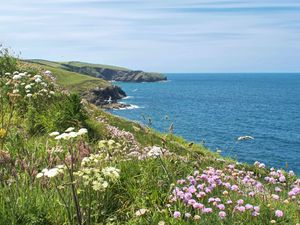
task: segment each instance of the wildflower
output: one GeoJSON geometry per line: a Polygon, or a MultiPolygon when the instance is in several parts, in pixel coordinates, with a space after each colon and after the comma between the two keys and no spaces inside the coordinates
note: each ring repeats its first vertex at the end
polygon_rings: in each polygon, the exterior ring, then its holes
{"type": "Polygon", "coordinates": [[[64,131],[67,133],[71,132],[76,129],[74,127],[70,127],[64,131]]]}
{"type": "Polygon", "coordinates": [[[270,222],[271,224],[275,224],[277,222],[275,220],[271,220],[270,222]]]}
{"type": "Polygon", "coordinates": [[[289,171],[288,175],[292,177],[293,176],[295,176],[295,174],[292,170],[290,171],[289,171]]]}
{"type": "Polygon", "coordinates": [[[196,215],[192,218],[195,220],[196,220],[196,221],[201,219],[202,218],[198,215],[196,215]]]}
{"type": "Polygon", "coordinates": [[[13,80],[18,80],[22,79],[22,76],[21,76],[17,74],[13,76],[13,80]]]}
{"type": "Polygon", "coordinates": [[[57,132],[53,132],[49,134],[49,136],[53,137],[51,136],[57,136],[61,133],[57,132]]]}
{"type": "Polygon", "coordinates": [[[238,205],[242,205],[244,202],[244,200],[243,199],[239,199],[237,202],[238,205]]]}
{"type": "Polygon", "coordinates": [[[203,208],[202,211],[204,213],[208,213],[206,214],[211,213],[213,212],[212,208],[203,208]]]}
{"type": "Polygon", "coordinates": [[[275,192],[281,192],[282,191],[281,188],[277,187],[275,187],[275,192]]]}
{"type": "Polygon", "coordinates": [[[225,208],[224,204],[220,204],[216,206],[218,207],[217,208],[220,210],[225,210],[225,208]]]}
{"type": "Polygon", "coordinates": [[[143,208],[138,210],[135,212],[136,217],[137,216],[141,216],[148,212],[150,210],[143,208]]]}
{"type": "Polygon", "coordinates": [[[43,81],[39,78],[36,78],[35,81],[37,83],[41,83],[43,81]]]}
{"type": "Polygon", "coordinates": [[[6,131],[4,128],[0,128],[0,138],[4,138],[5,137],[7,132],[6,131]]]}
{"type": "Polygon", "coordinates": [[[284,177],[283,175],[279,177],[279,181],[281,182],[285,182],[286,180],[285,175],[284,177]]]}
{"type": "Polygon", "coordinates": [[[115,181],[120,177],[119,172],[120,174],[120,170],[113,167],[107,167],[103,169],[102,168],[102,172],[104,176],[112,180],[113,181],[115,181]]]}
{"type": "Polygon", "coordinates": [[[280,199],[279,198],[279,196],[275,194],[272,194],[272,198],[276,200],[280,199]]]}
{"type": "Polygon", "coordinates": [[[158,225],[165,225],[165,222],[163,221],[159,221],[158,225]]]}
{"type": "Polygon", "coordinates": [[[160,156],[161,154],[162,156],[162,152],[160,147],[154,146],[153,146],[150,150],[147,155],[150,157],[154,157],[155,158],[160,156]]]}
{"type": "Polygon", "coordinates": [[[246,204],[245,207],[247,210],[252,210],[253,208],[254,207],[250,204],[246,204]]]}
{"type": "Polygon", "coordinates": [[[226,217],[226,213],[224,211],[220,211],[219,213],[219,217],[222,219],[224,219],[226,217]]]}
{"type": "Polygon", "coordinates": [[[191,214],[189,213],[185,213],[185,217],[188,218],[192,217],[191,216],[191,214]]]}
{"type": "Polygon", "coordinates": [[[283,211],[279,210],[276,210],[275,212],[275,216],[279,218],[284,216],[284,215],[283,211]]]}
{"type": "Polygon", "coordinates": [[[29,84],[25,86],[25,89],[31,89],[33,87],[29,84]]]}
{"type": "Polygon", "coordinates": [[[246,208],[243,206],[237,206],[236,209],[240,212],[245,212],[246,208]]]}
{"type": "Polygon", "coordinates": [[[181,213],[179,211],[175,211],[173,215],[174,219],[175,217],[176,219],[181,217],[181,213]]]}
{"type": "Polygon", "coordinates": [[[34,96],[33,95],[29,93],[30,94],[25,95],[30,98],[30,97],[34,96]]]}

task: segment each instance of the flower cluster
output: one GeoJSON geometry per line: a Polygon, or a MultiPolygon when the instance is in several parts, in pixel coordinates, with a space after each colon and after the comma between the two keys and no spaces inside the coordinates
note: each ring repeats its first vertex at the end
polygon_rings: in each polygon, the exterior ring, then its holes
{"type": "Polygon", "coordinates": [[[65,132],[61,134],[58,132],[53,132],[49,134],[49,136],[54,137],[55,137],[55,140],[62,140],[60,139],[67,140],[72,139],[82,135],[87,134],[87,130],[88,129],[84,128],[79,129],[76,133],[74,130],[76,129],[73,127],[69,127],[65,132]]]}
{"type": "Polygon", "coordinates": [[[64,172],[65,166],[61,165],[59,165],[53,168],[49,169],[46,168],[41,171],[41,172],[36,175],[36,178],[47,177],[47,178],[51,178],[55,177],[60,174],[63,174],[64,172]]]}
{"type": "Polygon", "coordinates": [[[36,74],[38,75],[32,75],[26,72],[22,73],[20,73],[17,71],[12,74],[8,73],[5,73],[5,75],[6,81],[5,86],[7,93],[8,96],[12,97],[20,97],[31,98],[43,97],[51,98],[54,94],[55,96],[55,85],[53,81],[53,77],[50,71],[45,71],[48,73],[43,75],[36,74]]]}
{"type": "MultiPolygon", "coordinates": [[[[280,198],[278,194],[284,188],[280,186],[288,186],[285,182],[283,171],[275,171],[271,168],[270,175],[264,179],[271,184],[265,185],[260,181],[260,178],[255,175],[253,171],[248,171],[236,169],[234,165],[229,165],[224,170],[220,170],[210,167],[206,168],[202,173],[195,171],[193,176],[189,176],[185,179],[178,180],[177,183],[170,196],[170,203],[168,207],[173,207],[178,210],[173,212],[173,217],[179,219],[191,219],[196,220],[208,214],[212,214],[217,215],[221,220],[226,219],[227,215],[240,216],[246,215],[246,218],[255,218],[260,216],[261,207],[256,199],[263,199],[268,202],[278,201],[280,198]],[[271,177],[275,181],[270,182],[271,177]]],[[[298,179],[293,185],[291,190],[288,194],[293,201],[300,192],[298,179]]],[[[284,217],[284,212],[277,208],[274,212],[274,216],[278,218],[284,217]]],[[[264,164],[257,162],[254,165],[260,168],[265,168],[264,164]]],[[[294,175],[291,171],[289,176],[294,175]]]]}
{"type": "Polygon", "coordinates": [[[93,190],[98,191],[105,191],[106,189],[109,185],[109,183],[114,183],[119,179],[120,175],[119,176],[120,170],[115,168],[116,167],[109,167],[101,168],[100,162],[103,159],[101,155],[97,154],[93,154],[88,157],[85,157],[82,161],[81,165],[81,169],[77,172],[74,174],[78,176],[78,177],[82,179],[84,186],[91,186],[93,190]]]}

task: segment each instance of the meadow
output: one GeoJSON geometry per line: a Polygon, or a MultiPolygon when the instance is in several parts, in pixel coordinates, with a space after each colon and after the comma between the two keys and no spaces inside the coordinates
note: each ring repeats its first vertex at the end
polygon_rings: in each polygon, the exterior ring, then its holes
{"type": "Polygon", "coordinates": [[[157,224],[161,225],[174,224],[288,224],[295,225],[300,223],[300,180],[293,171],[271,168],[258,161],[252,165],[240,163],[230,158],[225,158],[199,144],[188,142],[174,135],[171,127],[167,134],[158,133],[149,126],[138,124],[110,114],[89,103],[79,95],[82,85],[98,82],[102,85],[109,84],[105,81],[76,73],[67,72],[60,69],[52,69],[21,63],[6,50],[1,50],[0,61],[1,82],[0,97],[0,224],[157,224]]]}

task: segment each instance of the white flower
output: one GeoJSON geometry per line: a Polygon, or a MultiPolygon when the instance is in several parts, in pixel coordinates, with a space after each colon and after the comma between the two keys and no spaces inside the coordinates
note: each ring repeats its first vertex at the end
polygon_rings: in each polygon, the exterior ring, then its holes
{"type": "Polygon", "coordinates": [[[18,75],[19,73],[20,72],[17,71],[13,72],[13,75],[18,75]]]}
{"type": "Polygon", "coordinates": [[[56,93],[53,91],[48,92],[52,95],[54,95],[56,93]]]}
{"type": "Polygon", "coordinates": [[[43,77],[40,75],[35,75],[34,78],[37,79],[39,78],[40,79],[43,77]]]}
{"type": "Polygon", "coordinates": [[[57,136],[61,133],[57,132],[53,132],[48,135],[50,136],[57,136]]]}
{"type": "Polygon", "coordinates": [[[135,212],[136,217],[137,216],[141,216],[145,214],[145,213],[149,211],[150,210],[146,209],[143,208],[138,210],[135,212]]]}
{"type": "Polygon", "coordinates": [[[72,127],[70,127],[66,130],[64,131],[67,132],[67,133],[72,131],[76,128],[72,127]]]}
{"type": "Polygon", "coordinates": [[[32,98],[32,94],[28,93],[30,94],[25,95],[30,98],[31,96],[32,98]]]}
{"type": "Polygon", "coordinates": [[[25,89],[31,89],[33,87],[29,84],[25,86],[25,89]]]}
{"type": "Polygon", "coordinates": [[[152,157],[156,158],[160,156],[161,154],[162,156],[162,151],[160,147],[154,146],[153,146],[149,152],[146,154],[150,157],[152,157]]]}
{"type": "Polygon", "coordinates": [[[82,128],[76,133],[79,135],[83,135],[89,132],[87,130],[86,128],[82,128]]]}
{"type": "Polygon", "coordinates": [[[21,86],[23,86],[27,83],[21,83],[21,86]]]}
{"type": "Polygon", "coordinates": [[[13,78],[13,80],[18,80],[22,78],[22,76],[21,76],[17,74],[18,75],[14,75],[13,78]]]}
{"type": "Polygon", "coordinates": [[[13,92],[14,94],[19,93],[19,90],[18,89],[14,89],[13,92]]]}
{"type": "Polygon", "coordinates": [[[35,81],[37,83],[41,83],[43,81],[39,78],[36,78],[35,81]]]}
{"type": "Polygon", "coordinates": [[[40,178],[44,176],[44,173],[38,173],[36,176],[36,178],[40,178]]]}
{"type": "Polygon", "coordinates": [[[107,167],[103,169],[102,168],[102,172],[104,176],[109,178],[113,181],[115,181],[120,177],[119,172],[120,174],[120,170],[114,167],[107,167]]]}

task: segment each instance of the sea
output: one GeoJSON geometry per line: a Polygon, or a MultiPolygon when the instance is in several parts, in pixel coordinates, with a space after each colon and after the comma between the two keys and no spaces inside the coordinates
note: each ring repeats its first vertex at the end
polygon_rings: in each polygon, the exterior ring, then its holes
{"type": "Polygon", "coordinates": [[[240,162],[253,163],[257,161],[264,163],[270,167],[281,168],[294,171],[300,176],[300,74],[280,74],[276,73],[260,74],[245,74],[241,73],[229,74],[197,74],[182,73],[178,74],[166,74],[169,81],[150,83],[131,83],[115,82],[129,95],[120,101],[132,106],[121,110],[111,110],[113,114],[148,125],[161,132],[169,132],[171,123],[175,134],[195,143],[202,143],[212,151],[221,150],[221,155],[233,157],[240,162]],[[252,136],[253,140],[236,141],[240,136],[252,136]]]}

